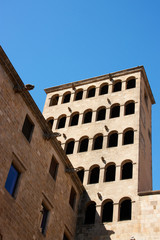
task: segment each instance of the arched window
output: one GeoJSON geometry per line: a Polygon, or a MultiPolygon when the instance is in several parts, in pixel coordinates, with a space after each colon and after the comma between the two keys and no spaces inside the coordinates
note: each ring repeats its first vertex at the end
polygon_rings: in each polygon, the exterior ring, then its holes
{"type": "Polygon", "coordinates": [[[95,166],[94,168],[93,165],[90,169],[89,178],[89,182],[87,183],[92,184],[94,184],[99,182],[99,174],[100,170],[99,166],[95,166]]]}
{"type": "Polygon", "coordinates": [[[104,182],[108,182],[115,181],[115,178],[116,168],[114,163],[110,164],[105,168],[105,171],[104,182]]]}
{"type": "Polygon", "coordinates": [[[108,84],[106,82],[104,85],[103,83],[100,87],[99,95],[103,95],[108,93],[108,84]]]}
{"type": "Polygon", "coordinates": [[[118,144],[118,133],[116,132],[111,132],[108,136],[108,147],[116,147],[118,144]]]}
{"type": "Polygon", "coordinates": [[[102,222],[112,222],[113,220],[113,201],[109,199],[110,200],[105,201],[105,203],[103,203],[102,208],[102,222]]]}
{"type": "Polygon", "coordinates": [[[95,90],[96,90],[94,86],[90,87],[87,91],[87,98],[90,98],[95,96],[95,90]]]}
{"type": "Polygon", "coordinates": [[[76,91],[75,96],[75,101],[81,100],[83,96],[83,91],[84,90],[80,89],[76,91]]]}
{"type": "Polygon", "coordinates": [[[79,115],[79,113],[73,113],[71,116],[70,122],[70,126],[73,126],[78,125],[79,115]]]}
{"type": "Polygon", "coordinates": [[[125,130],[123,133],[123,145],[132,144],[134,143],[134,133],[133,129],[127,129],[129,130],[125,130]]]}
{"type": "Polygon", "coordinates": [[[96,135],[93,140],[93,150],[95,150],[102,149],[103,143],[103,135],[97,135],[99,136],[96,135]]]}
{"type": "Polygon", "coordinates": [[[110,118],[115,118],[120,116],[120,105],[119,104],[115,104],[111,106],[110,113],[110,118]]]}
{"type": "Polygon", "coordinates": [[[63,98],[62,103],[66,103],[70,102],[71,93],[70,92],[66,92],[63,96],[63,98]]]}
{"type": "Polygon", "coordinates": [[[116,81],[113,85],[113,92],[116,92],[121,91],[122,83],[121,81],[116,81]]]}
{"type": "Polygon", "coordinates": [[[84,168],[80,169],[77,173],[78,176],[81,182],[83,183],[84,175],[84,168]]]}
{"type": "Polygon", "coordinates": [[[128,115],[136,113],[135,112],[135,102],[128,101],[130,102],[126,102],[125,105],[125,115],[128,115]]]}
{"type": "Polygon", "coordinates": [[[131,200],[130,198],[126,198],[128,199],[121,200],[119,206],[120,211],[120,215],[118,216],[120,216],[119,220],[121,221],[126,220],[131,220],[131,215],[132,207],[131,200]]]}
{"type": "Polygon", "coordinates": [[[127,80],[126,83],[126,89],[129,89],[137,87],[136,86],[136,82],[135,78],[131,78],[127,80]]]}
{"type": "Polygon", "coordinates": [[[96,207],[96,203],[91,201],[91,202],[88,203],[86,208],[85,215],[85,219],[84,224],[94,224],[95,223],[95,219],[96,207]]]}
{"type": "Polygon", "coordinates": [[[58,104],[59,96],[60,95],[55,95],[51,97],[49,106],[53,106],[58,104]]]}
{"type": "Polygon", "coordinates": [[[65,147],[66,151],[66,154],[73,154],[75,141],[71,139],[69,140],[68,140],[65,147]]]}
{"type": "Polygon", "coordinates": [[[60,116],[58,119],[57,129],[64,128],[65,126],[66,120],[66,116],[62,115],[64,116],[60,116]]]}
{"type": "Polygon", "coordinates": [[[83,118],[83,124],[88,123],[92,121],[92,110],[88,110],[86,111],[85,112],[83,118]]]}
{"type": "Polygon", "coordinates": [[[102,107],[98,109],[97,112],[96,121],[98,121],[105,120],[106,114],[106,108],[104,107],[102,107]]]}
{"type": "Polygon", "coordinates": [[[52,129],[54,121],[54,118],[49,118],[47,121],[48,125],[50,128],[51,129],[52,129]]]}
{"type": "Polygon", "coordinates": [[[133,167],[133,163],[131,161],[127,161],[126,163],[126,161],[122,163],[121,168],[121,177],[122,181],[124,179],[131,179],[132,177],[133,167]]]}
{"type": "Polygon", "coordinates": [[[83,137],[79,142],[79,152],[86,152],[88,149],[89,138],[87,137],[83,137]]]}

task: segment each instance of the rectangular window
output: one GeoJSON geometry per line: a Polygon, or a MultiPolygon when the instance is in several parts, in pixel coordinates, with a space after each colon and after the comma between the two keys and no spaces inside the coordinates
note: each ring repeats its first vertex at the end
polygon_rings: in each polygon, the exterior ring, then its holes
{"type": "Polygon", "coordinates": [[[54,157],[53,157],[51,161],[49,172],[51,176],[52,176],[54,180],[56,180],[58,169],[59,164],[54,157]]]}
{"type": "Polygon", "coordinates": [[[41,223],[41,231],[44,236],[46,232],[46,228],[49,212],[49,211],[44,204],[43,202],[41,206],[42,207],[41,212],[42,215],[41,220],[42,218],[41,223]]]}
{"type": "Polygon", "coordinates": [[[18,170],[15,168],[13,164],[12,164],[9,171],[5,185],[5,187],[10,194],[14,197],[15,192],[17,185],[20,174],[18,170]]]}
{"type": "Polygon", "coordinates": [[[29,142],[31,141],[32,133],[33,133],[34,125],[33,123],[28,116],[27,114],[22,128],[22,131],[24,135],[29,142]]]}
{"type": "Polygon", "coordinates": [[[72,186],[71,190],[69,202],[70,206],[74,209],[76,200],[76,193],[73,187],[72,186]]]}

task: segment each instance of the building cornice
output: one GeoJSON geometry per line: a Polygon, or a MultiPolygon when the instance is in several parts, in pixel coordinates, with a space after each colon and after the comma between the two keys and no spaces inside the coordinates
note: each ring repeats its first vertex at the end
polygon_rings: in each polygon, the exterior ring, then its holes
{"type": "Polygon", "coordinates": [[[148,191],[138,192],[138,195],[141,196],[154,195],[159,195],[160,194],[160,190],[156,190],[154,191],[148,191]]]}

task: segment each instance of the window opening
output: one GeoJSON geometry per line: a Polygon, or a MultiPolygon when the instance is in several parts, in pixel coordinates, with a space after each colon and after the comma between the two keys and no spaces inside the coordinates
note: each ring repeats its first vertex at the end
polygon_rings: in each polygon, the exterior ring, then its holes
{"type": "Polygon", "coordinates": [[[102,217],[102,222],[112,222],[113,218],[113,201],[108,201],[108,202],[104,204],[103,208],[102,217]]]}
{"type": "Polygon", "coordinates": [[[110,165],[106,168],[105,175],[105,182],[115,181],[115,177],[116,169],[115,165],[110,165]]]}
{"type": "Polygon", "coordinates": [[[95,222],[95,216],[96,210],[96,206],[95,202],[91,202],[87,207],[86,209],[85,216],[85,222],[83,223],[88,224],[94,224],[95,222]]]}
{"type": "Polygon", "coordinates": [[[108,93],[108,84],[103,85],[100,89],[100,91],[99,95],[103,95],[108,93]]]}
{"type": "Polygon", "coordinates": [[[53,96],[50,101],[50,105],[48,106],[53,106],[58,104],[59,96],[53,96]]]}
{"type": "Polygon", "coordinates": [[[118,82],[116,82],[113,86],[113,92],[116,92],[121,91],[122,82],[120,81],[118,82]]]}
{"type": "Polygon", "coordinates": [[[53,156],[51,162],[49,172],[53,179],[56,180],[58,169],[59,164],[53,156]]]}
{"type": "Polygon", "coordinates": [[[103,143],[103,136],[99,136],[94,139],[94,143],[93,150],[95,150],[102,149],[103,143]]]}
{"type": "Polygon", "coordinates": [[[73,126],[78,125],[79,115],[79,113],[76,113],[78,114],[74,114],[71,118],[71,121],[70,126],[73,126]]]}
{"type": "Polygon", "coordinates": [[[125,105],[125,115],[127,115],[134,114],[135,110],[135,104],[136,103],[132,102],[125,105]]]}
{"type": "Polygon", "coordinates": [[[65,126],[66,120],[66,116],[62,117],[59,119],[57,130],[58,129],[66,127],[65,126]]]}
{"type": "Polygon", "coordinates": [[[15,197],[14,196],[17,186],[20,175],[20,172],[17,170],[13,164],[12,163],[6,180],[5,186],[6,190],[11,194],[11,196],[15,197]]]}
{"type": "Polygon", "coordinates": [[[148,97],[146,93],[145,92],[144,97],[145,102],[147,109],[148,107],[148,97]]]}
{"type": "Polygon", "coordinates": [[[132,208],[131,204],[131,200],[130,199],[126,199],[128,200],[123,200],[125,201],[121,202],[120,207],[120,221],[127,220],[131,220],[131,206],[132,208]]]}
{"type": "Polygon", "coordinates": [[[73,187],[72,186],[71,190],[69,202],[70,206],[74,209],[76,200],[76,193],[73,187]]]}
{"type": "Polygon", "coordinates": [[[135,78],[128,80],[127,83],[127,87],[125,88],[129,89],[134,88],[136,87],[136,83],[135,78]]]}
{"type": "Polygon", "coordinates": [[[54,119],[51,119],[47,121],[49,128],[52,129],[54,121],[54,119]]]}
{"type": "Polygon", "coordinates": [[[73,141],[71,141],[67,143],[66,152],[66,154],[73,154],[74,146],[75,142],[73,141]]]}
{"type": "Polygon", "coordinates": [[[93,167],[95,168],[91,169],[90,174],[90,179],[89,184],[94,184],[99,182],[99,171],[100,171],[99,167],[93,167]]]}
{"type": "Polygon", "coordinates": [[[77,172],[77,174],[81,182],[83,183],[84,175],[84,169],[80,170],[77,172]]]}
{"type": "Polygon", "coordinates": [[[98,121],[105,120],[106,112],[106,108],[101,108],[101,109],[97,111],[97,117],[96,121],[98,121]]]}
{"type": "Polygon", "coordinates": [[[91,88],[88,90],[88,93],[87,98],[90,98],[95,96],[95,87],[91,88]]]}
{"type": "Polygon", "coordinates": [[[45,207],[44,203],[42,203],[41,208],[42,208],[41,212],[42,216],[41,225],[41,232],[44,236],[45,235],[47,222],[49,213],[49,210],[45,207]]]}
{"type": "Polygon", "coordinates": [[[110,118],[115,118],[120,116],[120,106],[118,105],[111,107],[110,112],[110,118]]]}
{"type": "Polygon", "coordinates": [[[129,130],[125,132],[124,135],[124,145],[131,144],[135,143],[134,142],[134,131],[133,130],[129,130]]]}
{"type": "Polygon", "coordinates": [[[125,179],[131,179],[132,177],[132,172],[133,166],[132,162],[128,162],[124,164],[123,163],[122,170],[122,180],[125,179]]]}
{"type": "Polygon", "coordinates": [[[117,133],[113,133],[109,136],[108,141],[108,147],[116,147],[118,144],[118,134],[117,133]]]}
{"type": "Polygon", "coordinates": [[[92,111],[89,111],[85,113],[84,116],[84,121],[83,122],[84,124],[87,123],[91,122],[92,118],[92,111]]]}
{"type": "Polygon", "coordinates": [[[79,144],[80,144],[79,151],[80,152],[86,152],[88,149],[88,145],[89,139],[87,138],[85,138],[81,140],[79,144]]]}
{"type": "Polygon", "coordinates": [[[76,93],[75,101],[81,100],[83,96],[83,90],[79,91],[76,93]]]}
{"type": "Polygon", "coordinates": [[[67,103],[70,102],[71,93],[69,93],[65,95],[64,94],[63,103],[67,103]]]}
{"type": "Polygon", "coordinates": [[[26,138],[29,142],[31,141],[32,133],[33,133],[34,125],[33,123],[28,116],[27,114],[22,128],[22,132],[26,138]]]}

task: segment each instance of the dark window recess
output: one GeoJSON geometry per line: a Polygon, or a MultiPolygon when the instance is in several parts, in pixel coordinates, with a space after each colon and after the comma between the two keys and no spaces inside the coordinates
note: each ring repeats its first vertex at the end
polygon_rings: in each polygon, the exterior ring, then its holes
{"type": "Polygon", "coordinates": [[[122,83],[120,82],[118,82],[114,84],[113,87],[113,92],[117,92],[122,90],[121,89],[122,83]]]}
{"type": "Polygon", "coordinates": [[[102,222],[112,222],[113,218],[113,203],[114,202],[110,201],[106,203],[105,203],[103,207],[102,218],[102,222]]]}
{"type": "Polygon", "coordinates": [[[114,133],[110,135],[108,141],[108,147],[116,147],[118,144],[118,134],[116,133],[114,133]]]}
{"type": "Polygon", "coordinates": [[[90,203],[86,209],[85,216],[85,222],[83,223],[88,224],[94,224],[95,222],[95,217],[96,209],[96,205],[93,201],[93,203],[90,203]]]}
{"type": "Polygon", "coordinates": [[[125,163],[122,167],[122,180],[125,179],[131,179],[132,178],[132,174],[133,168],[132,162],[129,162],[125,163]]]}
{"type": "Polygon", "coordinates": [[[129,199],[125,200],[120,204],[120,221],[125,220],[131,220],[131,200],[129,199]]]}
{"type": "Polygon", "coordinates": [[[63,240],[69,240],[69,239],[64,232],[63,240]]]}
{"type": "Polygon", "coordinates": [[[42,210],[41,211],[42,215],[41,228],[41,232],[44,236],[46,232],[46,228],[49,212],[49,211],[42,202],[42,210]]]}
{"type": "Polygon", "coordinates": [[[91,122],[92,118],[92,111],[87,111],[89,112],[85,113],[84,118],[83,124],[84,122],[84,124],[87,123],[91,122]]]}
{"type": "Polygon", "coordinates": [[[53,106],[58,104],[59,96],[53,96],[50,101],[50,105],[48,106],[53,106]]]}
{"type": "Polygon", "coordinates": [[[71,94],[69,93],[65,95],[63,99],[63,103],[67,103],[71,101],[70,100],[71,94]]]}
{"type": "Polygon", "coordinates": [[[92,88],[88,90],[88,94],[87,97],[90,98],[95,96],[95,88],[92,88]]]}
{"type": "Polygon", "coordinates": [[[120,116],[120,106],[118,105],[113,107],[112,107],[110,111],[110,118],[115,118],[120,116]]]}
{"type": "Polygon", "coordinates": [[[67,143],[66,152],[66,154],[72,154],[74,149],[74,146],[75,142],[73,141],[71,141],[67,143]]]}
{"type": "Polygon", "coordinates": [[[12,163],[7,177],[7,179],[5,185],[5,187],[10,194],[14,197],[15,192],[17,185],[20,174],[18,170],[15,168],[13,164],[12,163]]]}
{"type": "Polygon", "coordinates": [[[103,143],[103,136],[99,136],[94,139],[94,143],[93,150],[95,150],[102,149],[103,143]]]}
{"type": "Polygon", "coordinates": [[[99,110],[98,110],[97,114],[97,118],[96,121],[106,120],[105,119],[106,114],[106,110],[107,109],[103,108],[99,110]]]}
{"type": "Polygon", "coordinates": [[[66,120],[66,116],[63,117],[59,119],[57,130],[58,129],[66,127],[65,126],[66,120]]]}
{"type": "Polygon", "coordinates": [[[136,87],[136,83],[135,79],[131,79],[127,81],[127,87],[125,88],[129,89],[134,88],[136,87]]]}
{"type": "Polygon", "coordinates": [[[80,91],[76,93],[75,101],[81,100],[83,96],[83,91],[80,91]]]}
{"type": "Polygon", "coordinates": [[[104,85],[100,88],[100,94],[98,95],[103,95],[108,93],[108,84],[104,85]]]}
{"type": "Polygon", "coordinates": [[[78,125],[79,115],[80,114],[76,114],[71,117],[71,121],[70,126],[73,126],[78,125]]]}
{"type": "Polygon", "coordinates": [[[56,180],[58,169],[59,163],[53,158],[52,158],[49,171],[50,175],[52,176],[54,180],[56,180]]]}
{"type": "Polygon", "coordinates": [[[84,175],[84,169],[83,169],[79,171],[78,170],[77,174],[82,183],[83,183],[84,175]]]}
{"type": "Polygon", "coordinates": [[[70,206],[74,209],[76,200],[76,193],[73,187],[72,186],[71,190],[69,202],[70,206]]]}
{"type": "Polygon", "coordinates": [[[49,119],[51,120],[47,121],[48,125],[50,128],[51,129],[52,129],[54,121],[54,119],[49,119]]]}
{"type": "Polygon", "coordinates": [[[148,131],[148,135],[150,142],[151,140],[151,133],[149,129],[148,131]]]}
{"type": "Polygon", "coordinates": [[[86,152],[88,149],[88,144],[89,140],[90,139],[86,138],[80,141],[79,153],[80,152],[86,152]]]}
{"type": "Polygon", "coordinates": [[[147,109],[148,107],[148,97],[146,93],[145,92],[144,97],[145,102],[147,109]]]}
{"type": "Polygon", "coordinates": [[[100,172],[99,167],[96,167],[92,169],[90,173],[90,179],[89,184],[94,184],[99,182],[99,170],[100,172]]]}
{"type": "Polygon", "coordinates": [[[22,131],[24,135],[29,142],[31,141],[32,133],[33,133],[34,125],[33,123],[28,116],[27,114],[22,128],[22,131]]]}
{"type": "Polygon", "coordinates": [[[115,175],[116,169],[115,165],[111,165],[107,167],[105,173],[105,182],[115,181],[115,175]]]}
{"type": "Polygon", "coordinates": [[[130,130],[124,133],[124,145],[131,144],[135,143],[134,142],[134,131],[132,130],[130,130]]]}
{"type": "Polygon", "coordinates": [[[131,102],[133,103],[130,103],[126,104],[125,109],[125,115],[127,115],[134,114],[135,110],[135,103],[131,102]]]}

